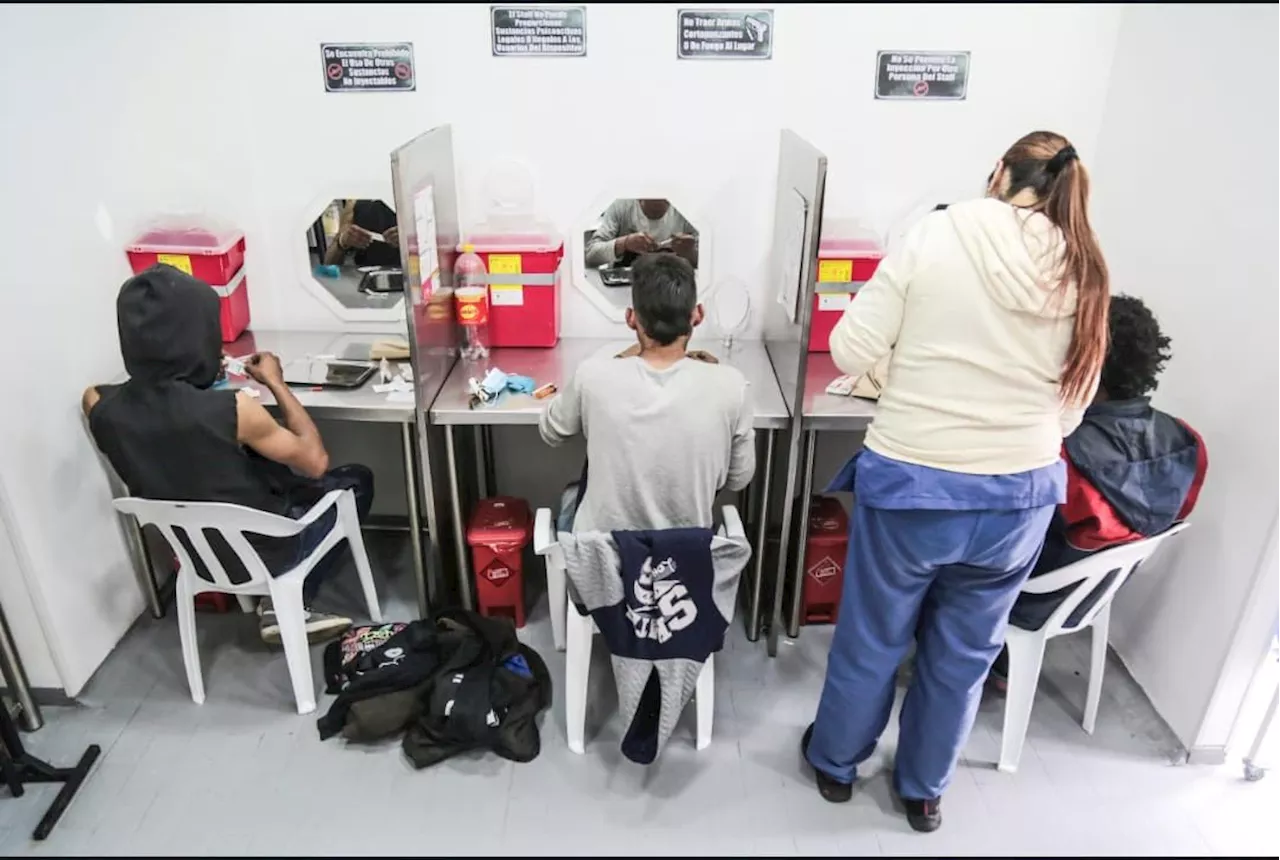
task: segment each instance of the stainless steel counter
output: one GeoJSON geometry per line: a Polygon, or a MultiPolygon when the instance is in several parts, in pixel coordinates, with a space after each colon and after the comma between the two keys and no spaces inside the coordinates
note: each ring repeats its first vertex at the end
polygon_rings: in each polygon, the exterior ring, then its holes
{"type": "MultiPolygon", "coordinates": [[[[446,425],[536,425],[546,403],[527,395],[504,393],[495,404],[470,408],[467,382],[470,377],[481,378],[489,367],[496,367],[507,373],[531,377],[539,387],[550,382],[563,388],[578,364],[596,357],[612,357],[635,342],[624,339],[564,338],[554,347],[546,349],[495,348],[484,362],[459,361],[454,367],[430,409],[430,423],[446,425]]],[[[763,343],[758,341],[737,341],[727,349],[717,339],[694,340],[692,348],[703,349],[715,355],[721,362],[742,371],[751,388],[757,429],[779,429],[786,426],[789,415],[763,343]]]]}
{"type": "Polygon", "coordinates": [[[875,406],[873,402],[847,396],[826,394],[825,390],[828,385],[842,374],[836,366],[829,353],[809,353],[808,359],[802,410],[804,428],[808,430],[819,430],[854,431],[866,429],[875,413],[875,406]]]}
{"type": "MultiPolygon", "coordinates": [[[[406,333],[402,326],[382,332],[368,333],[302,332],[265,330],[245,333],[239,340],[225,347],[225,353],[239,358],[260,351],[270,351],[279,356],[283,365],[298,359],[321,356],[350,359],[367,360],[372,343],[381,340],[395,340],[405,343],[406,333]]],[[[313,418],[335,420],[382,423],[413,423],[415,406],[414,399],[389,400],[387,394],[376,393],[373,389],[374,378],[359,389],[350,390],[334,389],[312,390],[304,388],[293,388],[294,394],[313,418]]],[[[266,388],[251,381],[237,382],[236,387],[255,388],[259,393],[261,402],[269,407],[274,405],[274,400],[266,388]]],[[[409,358],[392,364],[409,364],[409,358]]]]}

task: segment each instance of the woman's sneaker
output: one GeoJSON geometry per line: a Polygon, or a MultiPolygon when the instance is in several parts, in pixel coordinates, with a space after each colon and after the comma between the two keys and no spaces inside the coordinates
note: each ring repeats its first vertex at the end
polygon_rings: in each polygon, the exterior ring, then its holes
{"type": "Polygon", "coordinates": [[[940,799],[926,800],[913,800],[903,799],[908,821],[912,829],[918,832],[934,832],[941,826],[940,799]]]}
{"type": "MultiPolygon", "coordinates": [[[[334,638],[344,632],[352,626],[352,619],[338,615],[318,612],[304,607],[305,627],[309,644],[317,644],[334,638]]],[[[258,612],[260,619],[260,634],[263,641],[270,645],[279,645],[281,641],[280,629],[277,618],[269,598],[259,601],[258,612]]]]}

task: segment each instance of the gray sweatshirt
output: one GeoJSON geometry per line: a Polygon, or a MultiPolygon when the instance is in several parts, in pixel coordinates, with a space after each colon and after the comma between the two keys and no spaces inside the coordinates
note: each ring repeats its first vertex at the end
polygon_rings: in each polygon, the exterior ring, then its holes
{"type": "Polygon", "coordinates": [[[740,490],[750,482],[755,466],[753,415],[747,381],[737,369],[686,358],[661,371],[639,358],[594,358],[580,365],[567,385],[548,405],[540,419],[540,435],[549,445],[558,445],[580,433],[586,436],[589,467],[587,488],[574,523],[574,532],[711,527],[714,500],[719,489],[740,490]]]}
{"type": "Polygon", "coordinates": [[[593,269],[616,262],[615,239],[635,233],[645,233],[658,243],[665,242],[678,233],[697,237],[697,231],[674,206],[669,206],[662,219],[652,220],[645,216],[637,199],[620,199],[613,202],[603,214],[600,225],[587,242],[585,253],[585,263],[593,269]]]}

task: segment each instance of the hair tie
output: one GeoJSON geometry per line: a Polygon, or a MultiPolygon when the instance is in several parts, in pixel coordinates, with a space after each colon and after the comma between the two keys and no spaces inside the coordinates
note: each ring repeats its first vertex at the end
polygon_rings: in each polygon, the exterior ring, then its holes
{"type": "Polygon", "coordinates": [[[1050,174],[1055,176],[1059,174],[1069,161],[1078,159],[1077,153],[1073,146],[1069,144],[1058,151],[1046,164],[1046,169],[1050,174]]]}

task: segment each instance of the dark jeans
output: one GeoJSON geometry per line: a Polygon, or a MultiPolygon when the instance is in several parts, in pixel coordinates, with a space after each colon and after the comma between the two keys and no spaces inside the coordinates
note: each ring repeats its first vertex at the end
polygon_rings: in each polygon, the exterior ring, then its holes
{"type": "MultiPolygon", "coordinates": [[[[326,494],[335,490],[353,490],[358,518],[363,524],[371,509],[374,493],[373,473],[364,465],[346,465],[331,470],[319,479],[298,479],[285,492],[289,515],[296,519],[302,517],[326,494]]],[[[337,521],[337,508],[331,508],[296,536],[285,541],[272,540],[269,545],[259,547],[262,557],[272,575],[285,573],[306,559],[325,538],[337,521]]],[[[317,564],[306,580],[303,594],[305,603],[310,604],[324,580],[333,574],[346,554],[346,542],[333,547],[317,564]]]]}
{"type": "MultiPolygon", "coordinates": [[[[1020,594],[1011,612],[1009,623],[1021,629],[1032,631],[1040,629],[1053,613],[1072,592],[1076,586],[1073,586],[1046,594],[1020,594]]],[[[1088,556],[1089,552],[1072,547],[1063,539],[1051,531],[1048,536],[1042,553],[1029,579],[1050,573],[1088,556]]],[[[1094,606],[1111,583],[1115,574],[1110,574],[1073,610],[1066,623],[1067,628],[1073,627],[1094,606]]]]}

